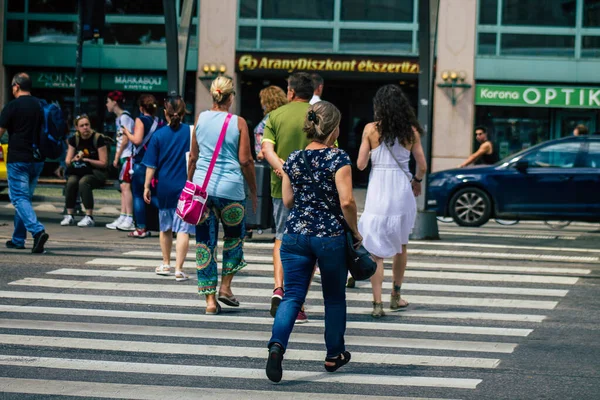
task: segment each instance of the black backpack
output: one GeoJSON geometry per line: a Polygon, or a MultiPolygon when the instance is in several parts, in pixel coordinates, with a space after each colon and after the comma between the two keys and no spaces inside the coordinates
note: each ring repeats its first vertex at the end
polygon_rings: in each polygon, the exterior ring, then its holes
{"type": "Polygon", "coordinates": [[[51,103],[50,104],[44,100],[40,100],[40,106],[44,115],[44,120],[38,146],[40,152],[43,157],[53,159],[60,157],[63,153],[64,149],[63,144],[67,134],[66,123],[61,109],[57,104],[51,103]]]}

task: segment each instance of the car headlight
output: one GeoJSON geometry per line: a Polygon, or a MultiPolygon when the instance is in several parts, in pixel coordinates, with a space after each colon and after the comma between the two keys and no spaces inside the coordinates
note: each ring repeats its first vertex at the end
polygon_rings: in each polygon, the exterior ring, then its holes
{"type": "Polygon", "coordinates": [[[446,183],[447,179],[445,178],[435,178],[437,179],[433,179],[429,184],[430,187],[440,187],[442,186],[446,183]]]}

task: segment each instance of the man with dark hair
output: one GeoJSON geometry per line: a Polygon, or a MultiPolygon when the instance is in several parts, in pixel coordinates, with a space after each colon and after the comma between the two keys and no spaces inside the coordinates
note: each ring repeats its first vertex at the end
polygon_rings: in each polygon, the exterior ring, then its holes
{"type": "Polygon", "coordinates": [[[574,128],[573,135],[576,136],[580,136],[587,135],[589,134],[589,130],[586,125],[580,124],[574,128]]]}
{"type": "MultiPolygon", "coordinates": [[[[271,112],[264,129],[264,134],[262,142],[262,150],[265,158],[272,168],[271,181],[271,194],[274,208],[273,212],[276,228],[276,238],[273,252],[274,274],[275,288],[272,296],[270,313],[274,317],[283,296],[283,269],[280,256],[280,250],[286,221],[290,211],[284,206],[282,198],[282,188],[283,164],[292,152],[306,148],[309,142],[303,130],[305,118],[309,107],[309,100],[313,94],[313,83],[309,74],[300,72],[292,75],[288,80],[287,95],[289,103],[271,112]]],[[[303,308],[298,315],[297,323],[308,322],[303,308]]]]}
{"type": "Polygon", "coordinates": [[[15,98],[2,111],[0,115],[0,138],[7,130],[9,134],[9,149],[7,163],[9,197],[15,209],[14,228],[12,239],[6,242],[6,247],[14,249],[24,249],[27,231],[31,233],[34,239],[31,253],[43,253],[45,244],[49,237],[43,226],[38,220],[32,205],[32,197],[40,174],[44,165],[44,161],[36,147],[44,124],[44,116],[39,100],[31,95],[32,81],[26,73],[18,73],[12,79],[12,93],[15,98]]]}
{"type": "Polygon", "coordinates": [[[321,101],[321,97],[323,92],[324,86],[324,79],[318,74],[314,73],[310,76],[313,82],[313,95],[309,103],[312,105],[320,101],[321,101]]]}
{"type": "Polygon", "coordinates": [[[487,165],[491,165],[495,164],[498,160],[498,158],[494,151],[493,143],[489,140],[487,130],[486,128],[482,126],[475,127],[476,139],[480,144],[479,149],[469,157],[466,161],[459,165],[459,168],[465,167],[474,163],[478,164],[487,165]]]}

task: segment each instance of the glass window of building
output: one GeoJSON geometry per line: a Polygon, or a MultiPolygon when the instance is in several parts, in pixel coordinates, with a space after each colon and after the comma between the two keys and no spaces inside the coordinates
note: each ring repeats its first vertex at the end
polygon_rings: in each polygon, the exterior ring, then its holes
{"type": "Polygon", "coordinates": [[[531,56],[574,57],[575,53],[575,36],[565,35],[551,35],[517,34],[502,34],[501,41],[501,55],[531,56]]]}
{"type": "Polygon", "coordinates": [[[583,7],[584,7],[583,24],[584,27],[600,27],[600,0],[584,0],[583,7]]]}
{"type": "Polygon", "coordinates": [[[497,37],[496,33],[478,33],[478,55],[496,55],[496,43],[497,37]]]}
{"type": "Polygon", "coordinates": [[[333,51],[333,31],[330,29],[313,29],[291,28],[276,28],[262,27],[261,48],[273,50],[285,50],[292,51],[296,50],[323,51],[333,51]]]}
{"type": "Polygon", "coordinates": [[[24,42],[24,21],[20,20],[6,20],[6,41],[11,42],[24,42]]]}
{"type": "Polygon", "coordinates": [[[125,1],[115,1],[107,2],[107,14],[130,15],[164,15],[162,1],[154,0],[155,1],[141,0],[129,0],[125,1]]]}
{"type": "Polygon", "coordinates": [[[248,26],[239,26],[238,43],[238,49],[256,49],[257,45],[257,28],[248,26]]]}
{"type": "Polygon", "coordinates": [[[10,12],[24,12],[25,10],[25,4],[23,0],[8,0],[7,7],[7,11],[10,12]]]}
{"type": "Polygon", "coordinates": [[[582,45],[581,56],[584,58],[600,58],[600,36],[582,36],[582,45]]]}
{"type": "Polygon", "coordinates": [[[262,18],[267,19],[292,19],[315,20],[333,20],[334,10],[334,0],[263,0],[262,5],[262,18]]]}
{"type": "Polygon", "coordinates": [[[43,21],[29,21],[28,26],[28,35],[30,43],[56,43],[69,44],[76,43],[76,22],[65,22],[43,21]]]}
{"type": "Polygon", "coordinates": [[[413,31],[397,31],[389,30],[385,31],[375,30],[346,30],[344,29],[340,31],[340,43],[339,48],[341,51],[358,52],[367,52],[375,50],[380,52],[389,51],[393,51],[409,53],[412,52],[412,43],[413,31]]]}
{"type": "Polygon", "coordinates": [[[77,8],[78,0],[29,0],[29,13],[60,13],[73,14],[77,13],[77,8]]]}
{"type": "Polygon", "coordinates": [[[364,21],[387,22],[412,22],[414,18],[414,0],[342,0],[341,19],[348,21],[364,21]]]}
{"type": "Polygon", "coordinates": [[[239,5],[239,18],[251,18],[253,19],[258,17],[258,0],[240,0],[239,5]]]}
{"type": "Polygon", "coordinates": [[[479,24],[497,25],[498,7],[498,0],[479,0],[479,24]]]}
{"type": "Polygon", "coordinates": [[[104,34],[104,43],[114,45],[137,45],[148,46],[165,45],[166,39],[165,28],[164,24],[137,24],[115,23],[106,24],[104,34]]]}
{"type": "Polygon", "coordinates": [[[524,25],[553,26],[574,27],[576,19],[576,0],[566,1],[530,0],[503,0],[502,7],[502,25],[524,25]]]}

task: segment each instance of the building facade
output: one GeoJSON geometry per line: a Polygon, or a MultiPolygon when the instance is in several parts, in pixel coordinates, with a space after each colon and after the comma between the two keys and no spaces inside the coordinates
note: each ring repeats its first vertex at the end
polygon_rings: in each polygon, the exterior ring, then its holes
{"type": "MultiPolygon", "coordinates": [[[[600,0],[440,0],[432,132],[432,170],[456,167],[477,147],[473,136],[474,125],[486,126],[501,158],[542,141],[571,134],[575,125],[585,123],[594,132],[599,124],[597,110],[600,105],[600,75],[596,73],[600,64],[600,0]],[[461,88],[441,87],[445,73],[456,72],[461,88]]],[[[198,0],[188,58],[185,95],[192,117],[211,105],[208,90],[211,66],[221,67],[236,80],[237,92],[236,111],[247,119],[251,127],[263,117],[257,93],[264,87],[273,84],[286,88],[285,78],[293,71],[317,72],[325,78],[324,99],[335,103],[342,112],[340,145],[356,158],[364,125],[373,119],[372,98],[378,87],[388,83],[400,84],[415,107],[417,103],[418,53],[418,0],[198,0]]],[[[152,92],[161,100],[166,90],[166,60],[164,20],[161,1],[124,0],[109,2],[104,39],[84,44],[83,109],[92,117],[95,128],[110,131],[111,121],[104,111],[105,95],[111,90],[119,89],[127,93],[131,110],[140,92],[152,92]]],[[[17,71],[26,70],[33,75],[36,95],[60,102],[68,111],[72,109],[74,83],[76,10],[77,0],[0,0],[3,27],[0,37],[3,90],[0,100],[4,103],[9,99],[6,79],[17,71]]],[[[358,183],[367,181],[367,174],[356,171],[358,183]]]]}

